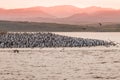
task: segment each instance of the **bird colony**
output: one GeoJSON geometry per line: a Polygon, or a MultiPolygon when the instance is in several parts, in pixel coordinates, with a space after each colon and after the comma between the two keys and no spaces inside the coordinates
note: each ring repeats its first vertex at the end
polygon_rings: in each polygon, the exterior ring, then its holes
{"type": "Polygon", "coordinates": [[[104,40],[90,39],[79,38],[73,37],[64,36],[56,34],[45,32],[38,32],[34,33],[10,33],[0,34],[0,48],[37,48],[41,47],[39,48],[50,47],[84,47],[99,46],[105,46],[112,45],[112,43],[110,42],[104,41],[104,40]]]}

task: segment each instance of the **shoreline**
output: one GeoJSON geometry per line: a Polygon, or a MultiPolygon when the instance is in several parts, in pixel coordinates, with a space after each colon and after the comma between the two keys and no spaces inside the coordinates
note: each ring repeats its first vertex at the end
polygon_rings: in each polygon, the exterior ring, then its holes
{"type": "Polygon", "coordinates": [[[62,51],[67,50],[71,50],[69,51],[74,50],[108,50],[112,49],[113,51],[113,49],[120,50],[120,46],[112,46],[108,47],[102,46],[98,46],[94,47],[60,47],[52,48],[54,47],[50,48],[45,48],[47,47],[43,48],[0,48],[0,52],[3,51],[7,51],[18,50],[23,51],[21,50],[30,51],[28,50],[33,51],[35,50],[36,51],[39,50],[37,51],[44,50],[57,50],[55,51],[60,50],[64,50],[62,51]]]}

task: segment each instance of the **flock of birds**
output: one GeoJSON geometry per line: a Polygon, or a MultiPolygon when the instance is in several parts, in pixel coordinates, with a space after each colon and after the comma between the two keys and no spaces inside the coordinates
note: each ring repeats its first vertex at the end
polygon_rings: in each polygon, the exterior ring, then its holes
{"type": "Polygon", "coordinates": [[[12,33],[0,34],[0,48],[36,48],[43,47],[41,48],[46,47],[84,47],[99,46],[106,46],[113,45],[113,43],[111,42],[103,41],[105,40],[89,39],[80,38],[72,37],[64,36],[51,33],[43,32],[39,32],[35,33],[12,33]]]}

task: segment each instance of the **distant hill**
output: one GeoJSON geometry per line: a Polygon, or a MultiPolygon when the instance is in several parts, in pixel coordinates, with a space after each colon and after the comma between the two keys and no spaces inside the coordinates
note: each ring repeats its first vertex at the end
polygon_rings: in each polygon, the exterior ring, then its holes
{"type": "Polygon", "coordinates": [[[22,18],[24,21],[24,19],[29,18],[41,17],[46,18],[52,18],[53,16],[40,10],[39,8],[39,10],[30,8],[24,8],[22,9],[0,9],[0,19],[3,20],[15,20],[13,21],[17,20],[21,20],[22,22],[22,18]]]}
{"type": "Polygon", "coordinates": [[[62,24],[50,23],[46,23],[30,22],[24,22],[20,21],[22,22],[12,21],[0,21],[0,31],[4,31],[7,32],[5,31],[12,32],[120,32],[120,23],[103,23],[101,27],[98,23],[91,24],[77,25],[62,24]]]}
{"type": "Polygon", "coordinates": [[[96,12],[92,14],[83,13],[79,14],[75,14],[69,17],[65,18],[64,17],[64,21],[73,22],[73,23],[77,22],[79,24],[81,22],[93,22],[91,23],[96,22],[120,22],[120,10],[116,11],[109,10],[111,11],[102,11],[96,12]]]}
{"type": "Polygon", "coordinates": [[[119,10],[108,8],[103,8],[94,6],[85,8],[81,8],[69,5],[59,5],[61,6],[46,7],[40,6],[27,8],[13,9],[4,9],[0,8],[0,20],[18,21],[23,21],[40,22],[56,23],[69,24],[76,24],[92,22],[94,23],[99,22],[120,22],[120,10],[118,9],[119,10]]]}

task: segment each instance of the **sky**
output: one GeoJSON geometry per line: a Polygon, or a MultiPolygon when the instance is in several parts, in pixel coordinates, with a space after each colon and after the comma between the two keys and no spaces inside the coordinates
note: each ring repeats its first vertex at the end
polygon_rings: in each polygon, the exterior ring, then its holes
{"type": "Polygon", "coordinates": [[[93,6],[103,7],[107,8],[111,8],[120,9],[120,0],[0,0],[0,8],[12,9],[17,8],[24,8],[36,6],[47,6],[45,7],[60,5],[71,5],[76,6],[81,8],[93,6]]]}

